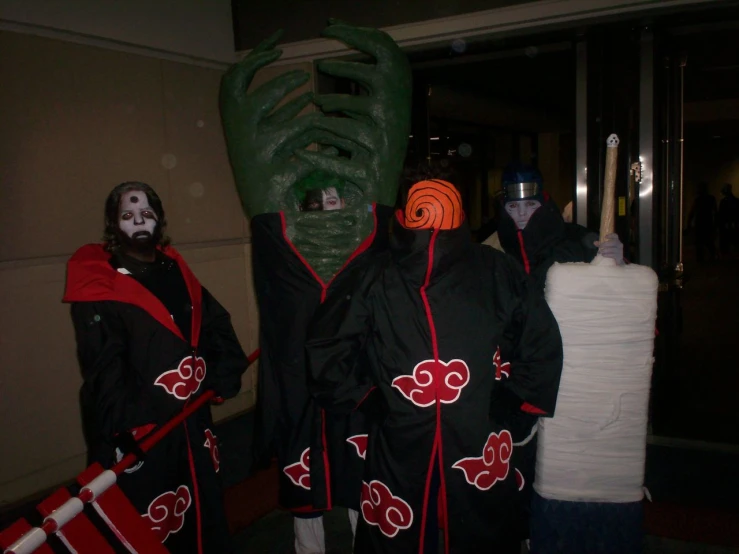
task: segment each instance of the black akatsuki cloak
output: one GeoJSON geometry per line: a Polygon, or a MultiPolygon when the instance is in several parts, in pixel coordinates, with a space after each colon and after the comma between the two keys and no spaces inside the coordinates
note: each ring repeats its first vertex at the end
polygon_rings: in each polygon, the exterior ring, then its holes
{"type": "Polygon", "coordinates": [[[281,507],[294,512],[311,512],[330,508],[335,505],[358,509],[366,432],[363,413],[327,414],[316,405],[309,395],[305,354],[305,341],[310,322],[318,306],[333,295],[350,271],[363,270],[379,251],[387,250],[387,231],[391,209],[383,206],[373,206],[374,230],[359,246],[329,283],[319,277],[288,237],[286,219],[283,213],[260,214],[252,218],[253,269],[260,316],[260,354],[254,451],[256,463],[263,467],[276,452],[280,479],[279,496],[281,507]]]}
{"type": "Polygon", "coordinates": [[[384,404],[383,415],[373,420],[369,433],[361,505],[361,518],[355,542],[355,554],[422,552],[426,524],[438,514],[429,512],[435,463],[439,469],[439,512],[446,535],[446,552],[461,553],[495,552],[496,544],[516,542],[511,525],[519,515],[517,472],[509,462],[515,442],[522,440],[500,423],[509,411],[522,410],[543,415],[553,415],[562,367],[562,346],[558,326],[542,295],[509,256],[472,242],[467,224],[455,230],[407,230],[397,221],[393,227],[389,251],[375,260],[371,268],[357,273],[318,310],[307,346],[312,379],[311,389],[319,404],[327,410],[350,410],[367,403],[384,404]],[[356,362],[363,354],[369,357],[369,368],[356,362]]]}
{"type": "MultiPolygon", "coordinates": [[[[163,289],[180,288],[183,306],[167,306],[156,296],[99,244],[90,244],[79,249],[68,262],[64,302],[70,302],[79,358],[84,382],[80,397],[90,463],[98,462],[108,469],[114,464],[134,439],[138,441],[178,413],[189,403],[211,388],[222,398],[232,397],[238,392],[248,361],[237,340],[228,313],[199,282],[176,250],[170,247],[157,253],[157,264],[164,264],[163,289]],[[180,329],[176,321],[189,320],[189,329],[180,329]]],[[[220,463],[210,408],[206,405],[173,430],[145,456],[144,460],[119,476],[118,485],[171,552],[201,554],[229,552],[229,536],[218,473],[220,463]]]]}
{"type": "MultiPolygon", "coordinates": [[[[513,220],[505,210],[501,210],[501,219],[498,230],[499,240],[505,252],[518,260],[540,290],[544,290],[548,270],[555,263],[590,262],[598,252],[593,242],[598,239],[598,235],[579,225],[565,222],[556,204],[545,193],[543,205],[534,212],[523,230],[519,230],[513,220]]],[[[529,508],[532,500],[537,448],[537,418],[527,414],[517,414],[509,423],[518,427],[520,434],[529,434],[531,438],[527,444],[514,450],[512,461],[522,473],[525,484],[521,495],[526,511],[519,525],[521,538],[529,537],[529,508]]]]}
{"type": "Polygon", "coordinates": [[[501,219],[498,230],[499,239],[504,251],[518,260],[532,277],[535,283],[543,290],[545,285],[547,272],[554,263],[591,262],[598,252],[593,243],[599,236],[578,224],[565,223],[554,201],[546,197],[544,203],[534,212],[523,230],[519,230],[514,222],[505,210],[501,210],[501,219]]]}

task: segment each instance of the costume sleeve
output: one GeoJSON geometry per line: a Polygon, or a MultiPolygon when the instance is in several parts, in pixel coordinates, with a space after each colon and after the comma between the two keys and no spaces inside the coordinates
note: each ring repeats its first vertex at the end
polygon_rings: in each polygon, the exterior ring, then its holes
{"type": "Polygon", "coordinates": [[[231,320],[229,312],[203,287],[202,304],[203,308],[202,317],[202,334],[199,348],[205,353],[208,366],[211,370],[211,385],[219,398],[226,399],[236,396],[241,387],[241,377],[248,367],[249,363],[236,335],[231,320]]]}
{"type": "Polygon", "coordinates": [[[506,334],[509,339],[506,351],[502,352],[503,359],[511,360],[510,377],[502,382],[506,394],[513,394],[520,405],[522,411],[541,416],[552,416],[554,412],[562,369],[563,357],[562,342],[558,325],[542,294],[523,273],[515,281],[515,294],[517,298],[511,313],[506,334]]]}
{"type": "Polygon", "coordinates": [[[81,302],[72,304],[71,313],[76,337],[78,357],[84,382],[80,396],[86,433],[89,439],[101,439],[109,442],[118,434],[155,421],[155,416],[140,392],[140,387],[136,377],[129,368],[126,359],[127,345],[127,333],[122,321],[110,302],[81,302]]]}
{"type": "Polygon", "coordinates": [[[309,370],[309,390],[321,407],[329,411],[348,413],[355,409],[366,400],[374,388],[370,377],[362,360],[366,354],[364,350],[371,328],[371,314],[367,296],[369,287],[354,284],[358,281],[349,277],[344,285],[333,291],[329,297],[318,309],[308,330],[308,337],[306,347],[309,370]]]}

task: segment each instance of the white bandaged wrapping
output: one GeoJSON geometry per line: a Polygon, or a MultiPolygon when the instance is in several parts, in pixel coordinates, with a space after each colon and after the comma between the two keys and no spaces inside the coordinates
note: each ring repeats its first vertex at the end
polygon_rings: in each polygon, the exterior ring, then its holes
{"type": "Polygon", "coordinates": [[[554,418],[540,420],[535,482],[533,487],[543,497],[556,500],[598,502],[629,502],[642,500],[649,396],[653,360],[658,282],[656,274],[649,268],[637,265],[618,266],[599,257],[592,264],[580,263],[556,264],[549,270],[545,292],[547,301],[559,324],[564,346],[564,365],[554,418]]]}

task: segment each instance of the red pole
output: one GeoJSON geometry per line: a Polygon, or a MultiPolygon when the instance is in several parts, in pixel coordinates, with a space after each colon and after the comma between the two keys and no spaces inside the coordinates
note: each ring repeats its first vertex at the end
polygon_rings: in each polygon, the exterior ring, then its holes
{"type": "MultiPolygon", "coordinates": [[[[215,397],[214,391],[208,390],[194,401],[186,406],[181,412],[164,424],[158,429],[139,442],[139,446],[143,452],[147,452],[167,435],[173,429],[205,404],[215,397]]],[[[137,459],[136,455],[132,453],[128,453],[116,464],[111,469],[117,476],[130,467],[137,459]]]]}
{"type": "MultiPolygon", "coordinates": [[[[138,443],[141,450],[146,453],[159,442],[179,424],[215,397],[215,391],[208,390],[190,404],[186,405],[183,410],[152,433],[138,443]]],[[[129,453],[119,462],[110,469],[118,475],[131,466],[137,459],[135,454],[129,453]]],[[[57,523],[53,518],[46,518],[40,528],[47,536],[59,530],[57,523]]],[[[87,489],[83,489],[77,497],[85,503],[92,501],[92,493],[87,489]]],[[[260,356],[260,348],[248,356],[248,364],[252,363],[260,356]]],[[[23,535],[19,540],[35,531],[32,529],[23,535]]],[[[13,552],[7,550],[3,552],[13,552]]]]}
{"type": "MultiPolygon", "coordinates": [[[[178,425],[204,405],[215,397],[215,391],[208,390],[194,401],[186,406],[182,411],[155,431],[143,439],[139,444],[140,449],[146,453],[178,425]]],[[[117,476],[125,470],[129,468],[137,459],[135,454],[129,453],[115,465],[111,469],[117,476]]],[[[260,356],[260,349],[257,349],[248,356],[249,365],[260,356]]]]}

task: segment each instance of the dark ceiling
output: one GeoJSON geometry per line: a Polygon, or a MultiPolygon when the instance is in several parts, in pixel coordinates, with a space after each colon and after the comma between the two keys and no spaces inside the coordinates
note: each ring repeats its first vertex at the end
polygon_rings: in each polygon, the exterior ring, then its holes
{"type": "Polygon", "coordinates": [[[283,42],[291,42],[319,38],[330,17],[340,19],[359,26],[380,28],[452,16],[531,2],[533,0],[272,0],[261,2],[253,0],[231,0],[236,51],[250,49],[279,29],[284,29],[283,42]]]}
{"type": "Polygon", "coordinates": [[[460,58],[457,63],[435,65],[431,63],[416,65],[414,73],[415,84],[441,85],[505,102],[517,107],[533,107],[567,118],[574,117],[575,75],[575,61],[573,43],[559,43],[554,45],[537,46],[531,45],[488,56],[480,55],[478,61],[460,58]]]}
{"type": "Polygon", "coordinates": [[[679,35],[675,37],[676,49],[686,52],[685,80],[685,102],[712,100],[739,99],[739,24],[736,27],[731,28],[710,29],[693,34],[679,35]]]}
{"type": "MultiPolygon", "coordinates": [[[[513,35],[454,41],[434,47],[408,51],[416,86],[441,87],[523,109],[530,107],[574,124],[575,102],[575,42],[586,36],[597,35],[605,29],[617,29],[616,35],[638,37],[638,29],[647,24],[654,30],[657,43],[664,47],[665,54],[679,55],[684,52],[687,62],[684,75],[684,98],[687,103],[735,99],[739,100],[739,2],[715,2],[709,8],[697,7],[661,15],[652,20],[645,18],[562,28],[531,36],[513,35]]],[[[274,27],[273,22],[278,20],[286,30],[284,42],[317,36],[328,15],[343,17],[363,25],[390,25],[524,2],[511,0],[458,0],[451,2],[436,0],[373,0],[368,10],[368,1],[347,2],[343,0],[276,0],[258,4],[250,0],[234,0],[233,5],[237,39],[241,48],[251,47],[274,27]]],[[[686,121],[686,133],[705,138],[739,136],[739,125],[725,121],[686,121]]],[[[659,55],[655,61],[655,69],[658,73],[663,64],[659,55]]],[[[638,49],[632,63],[638,70],[638,49]]],[[[660,102],[659,85],[654,97],[660,102]]]]}
{"type": "Polygon", "coordinates": [[[686,109],[685,138],[692,141],[739,140],[739,120],[736,116],[739,112],[739,20],[726,20],[718,22],[676,28],[673,33],[673,51],[678,55],[684,55],[685,64],[684,75],[684,99],[687,104],[693,104],[686,109]],[[708,104],[717,102],[720,107],[712,107],[708,104]]]}
{"type": "MultiPolygon", "coordinates": [[[[463,53],[450,47],[410,54],[416,84],[439,85],[472,93],[519,107],[530,106],[574,121],[575,99],[575,41],[583,35],[583,30],[572,29],[545,36],[516,37],[467,45],[463,53]]],[[[739,110],[739,8],[726,8],[662,18],[653,22],[653,28],[665,55],[684,56],[686,63],[684,74],[684,99],[686,103],[725,101],[737,101],[733,113],[714,109],[715,117],[704,113],[698,120],[686,118],[686,133],[695,138],[709,139],[739,137],[739,120],[735,119],[739,110]]],[[[625,32],[638,27],[636,23],[622,23],[614,26],[625,32]]],[[[655,71],[659,72],[664,65],[659,54],[655,62],[655,71]]],[[[598,28],[589,28],[588,33],[598,32],[598,28]]],[[[655,93],[659,103],[660,88],[655,93]]]]}

